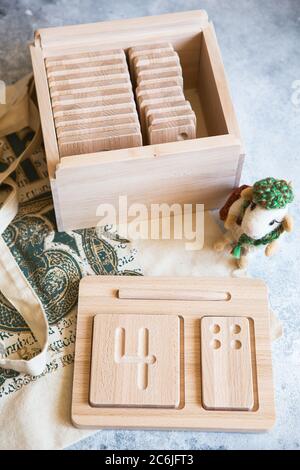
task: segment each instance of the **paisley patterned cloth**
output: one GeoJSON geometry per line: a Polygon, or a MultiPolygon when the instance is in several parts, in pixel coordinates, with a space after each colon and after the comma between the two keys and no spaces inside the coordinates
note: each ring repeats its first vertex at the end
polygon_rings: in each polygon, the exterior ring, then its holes
{"type": "MultiPolygon", "coordinates": [[[[139,275],[139,270],[134,267],[135,252],[128,247],[127,240],[122,240],[106,226],[101,235],[94,229],[78,230],[66,233],[56,231],[55,217],[48,179],[44,154],[42,149],[21,163],[13,176],[19,187],[21,202],[18,214],[3,234],[3,238],[28,281],[42,302],[50,327],[50,342],[47,366],[42,376],[72,363],[74,354],[76,306],[77,302],[79,282],[82,276],[91,274],[114,275],[139,275]]],[[[0,292],[0,353],[16,358],[28,359],[38,352],[39,346],[22,317],[0,292]]],[[[0,368],[0,399],[39,378],[0,368]]],[[[3,169],[14,159],[20,144],[20,137],[16,134],[0,141],[3,153],[0,162],[3,169]]]]}

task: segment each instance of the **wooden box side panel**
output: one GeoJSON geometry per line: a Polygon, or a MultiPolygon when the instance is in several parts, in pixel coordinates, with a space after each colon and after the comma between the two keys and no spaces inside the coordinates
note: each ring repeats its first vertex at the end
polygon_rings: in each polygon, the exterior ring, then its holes
{"type": "Polygon", "coordinates": [[[229,133],[241,140],[240,132],[231,97],[220,50],[214,28],[211,22],[208,27],[203,30],[200,56],[200,60],[198,80],[198,89],[204,112],[209,135],[216,135],[229,133]]]}
{"type": "Polygon", "coordinates": [[[31,45],[30,48],[36,89],[40,115],[42,129],[46,155],[49,178],[54,178],[56,167],[59,162],[59,154],[57,142],[57,138],[55,129],[50,96],[42,50],[38,45],[31,45]]]}
{"type": "MultiPolygon", "coordinates": [[[[96,155],[93,161],[93,156],[77,159],[76,163],[68,165],[69,158],[64,160],[57,171],[55,184],[57,196],[55,202],[58,207],[62,224],[58,230],[68,230],[94,226],[101,221],[100,214],[97,210],[101,204],[109,204],[113,206],[118,214],[119,206],[119,196],[126,196],[128,206],[135,203],[144,204],[150,213],[150,205],[166,203],[171,205],[175,203],[184,204],[205,204],[205,209],[212,209],[220,206],[228,193],[234,185],[240,152],[240,144],[229,136],[216,138],[215,145],[211,147],[211,139],[200,139],[196,141],[186,141],[182,147],[182,152],[178,151],[179,144],[166,144],[144,148],[127,150],[127,156],[122,152],[123,160],[113,160],[113,152],[101,161],[96,155]]],[[[115,223],[106,219],[105,223],[115,223]]]]}

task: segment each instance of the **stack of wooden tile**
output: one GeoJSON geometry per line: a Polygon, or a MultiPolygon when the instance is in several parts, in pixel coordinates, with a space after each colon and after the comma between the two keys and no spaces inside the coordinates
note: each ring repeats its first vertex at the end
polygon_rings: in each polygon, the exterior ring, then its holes
{"type": "Polygon", "coordinates": [[[47,58],[45,62],[57,136],[60,156],[64,156],[142,146],[142,139],[139,121],[135,103],[125,53],[121,48],[107,51],[95,51],[83,53],[73,53],[68,55],[47,58]]]}
{"type": "Polygon", "coordinates": [[[185,98],[183,88],[183,76],[178,54],[174,50],[172,45],[168,43],[159,43],[161,44],[143,45],[133,47],[129,49],[129,60],[131,71],[136,87],[136,99],[139,111],[141,125],[144,143],[155,144],[196,138],[196,117],[189,102],[185,98]]]}

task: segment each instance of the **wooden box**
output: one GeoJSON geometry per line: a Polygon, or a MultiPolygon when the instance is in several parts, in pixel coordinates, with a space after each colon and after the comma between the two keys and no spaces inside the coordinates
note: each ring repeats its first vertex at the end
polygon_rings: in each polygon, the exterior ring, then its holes
{"type": "Polygon", "coordinates": [[[204,203],[206,209],[218,208],[223,202],[229,191],[239,183],[244,154],[237,122],[226,79],[220,52],[212,23],[208,21],[206,12],[200,10],[159,16],[44,29],[36,31],[34,43],[30,46],[49,174],[53,196],[58,230],[68,230],[94,226],[100,221],[96,211],[100,204],[113,204],[117,210],[120,195],[127,195],[128,205],[141,202],[149,207],[151,203],[191,203],[204,203]],[[45,59],[73,53],[83,53],[103,49],[122,48],[127,52],[128,48],[136,45],[157,43],[163,41],[170,42],[178,53],[183,72],[185,94],[197,116],[197,139],[110,151],[60,157],[58,147],[45,64],[45,59]]]}
{"type": "Polygon", "coordinates": [[[275,419],[268,296],[267,287],[260,279],[230,278],[99,276],[88,276],[80,282],[71,414],[74,425],[81,427],[188,429],[231,431],[262,431],[272,428],[275,419]]]}

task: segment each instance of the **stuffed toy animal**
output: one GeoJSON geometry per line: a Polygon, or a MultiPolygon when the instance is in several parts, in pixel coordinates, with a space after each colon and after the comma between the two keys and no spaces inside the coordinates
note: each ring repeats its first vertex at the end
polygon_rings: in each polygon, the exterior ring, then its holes
{"type": "Polygon", "coordinates": [[[224,222],[224,226],[227,230],[222,240],[215,243],[214,247],[216,251],[222,251],[229,246],[231,247],[231,254],[236,258],[238,267],[242,269],[246,267],[248,263],[248,254],[254,248],[265,246],[265,256],[271,256],[276,252],[278,247],[278,239],[284,231],[291,232],[293,225],[293,221],[290,215],[288,215],[288,205],[292,202],[294,197],[291,185],[284,180],[280,180],[270,177],[257,181],[252,187],[245,185],[238,188],[232,193],[220,211],[220,217],[224,222]]]}

